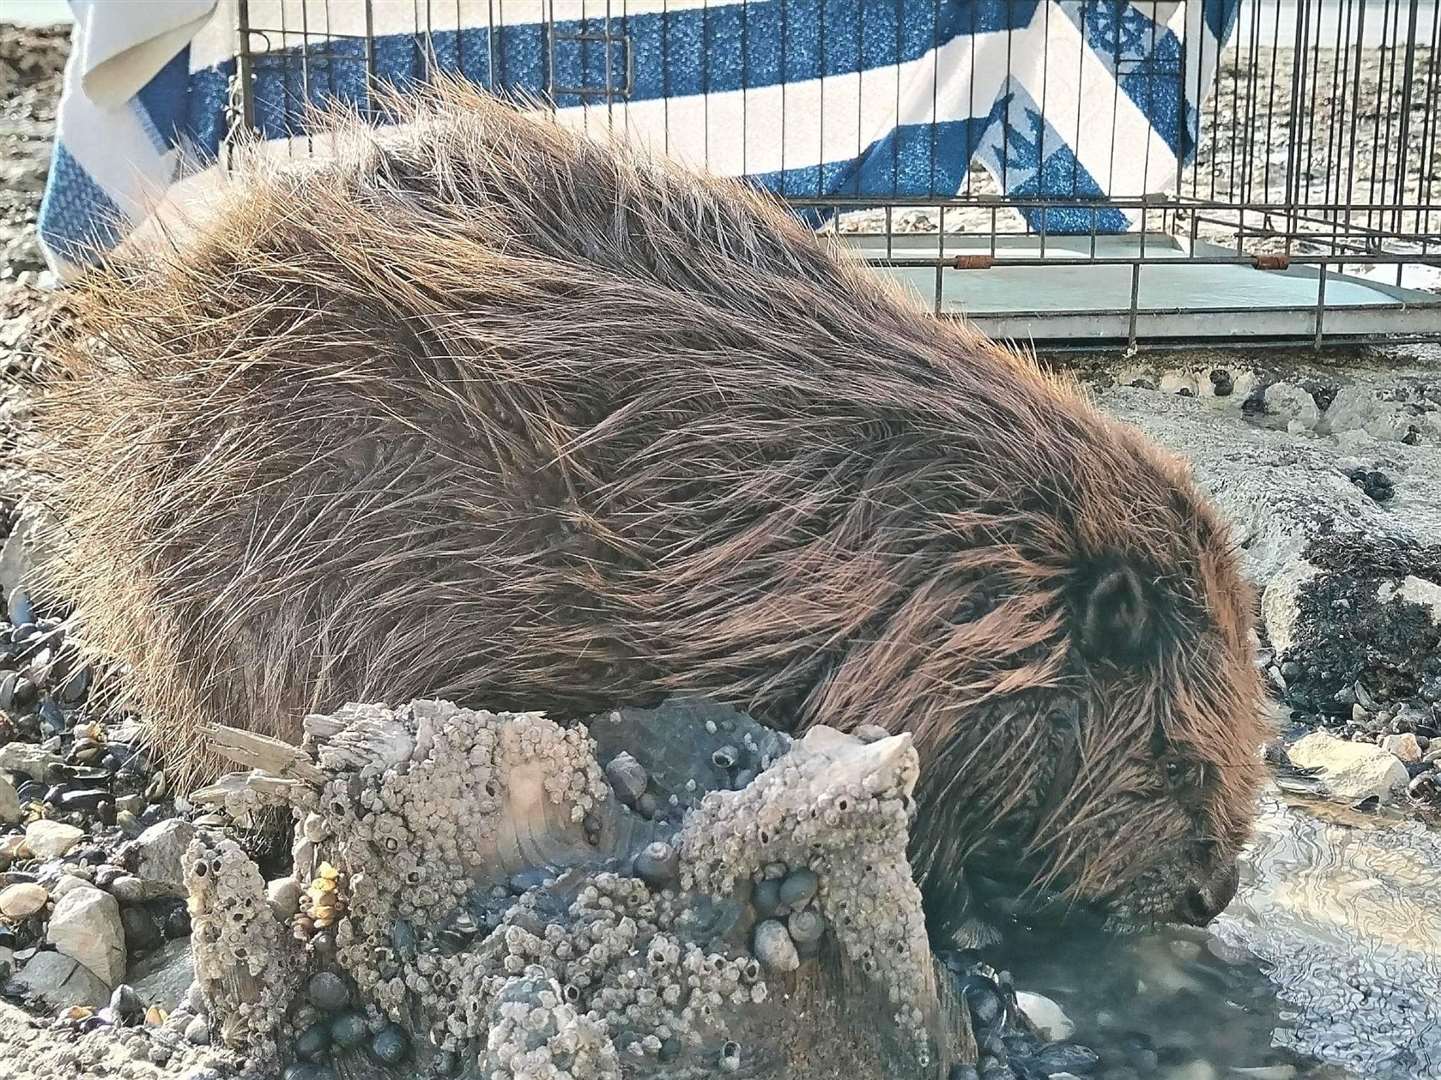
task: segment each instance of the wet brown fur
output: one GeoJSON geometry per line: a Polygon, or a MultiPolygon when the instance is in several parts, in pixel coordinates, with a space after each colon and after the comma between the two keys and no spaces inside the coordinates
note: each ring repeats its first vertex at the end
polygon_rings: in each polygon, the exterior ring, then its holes
{"type": "Polygon", "coordinates": [[[197,731],[216,721],[294,736],[301,714],[355,700],[431,697],[577,713],[673,691],[706,692],[783,726],[876,724],[915,733],[925,761],[915,852],[933,904],[949,902],[959,866],[1007,867],[1136,917],[1167,917],[1185,892],[1229,865],[1247,833],[1258,778],[1259,694],[1248,641],[1253,602],[1221,523],[1178,463],[1086,403],[1076,390],[959,322],[944,321],[835,253],[763,195],[593,142],[443,83],[409,108],[410,133],[383,147],[359,124],[341,124],[345,146],[324,169],[244,169],[211,222],[167,253],[129,256],[91,277],[76,298],[80,331],[61,359],[67,374],[38,405],[34,465],[46,471],[66,553],[54,575],[98,654],[130,666],[124,684],[193,781],[208,773],[197,731]]]}

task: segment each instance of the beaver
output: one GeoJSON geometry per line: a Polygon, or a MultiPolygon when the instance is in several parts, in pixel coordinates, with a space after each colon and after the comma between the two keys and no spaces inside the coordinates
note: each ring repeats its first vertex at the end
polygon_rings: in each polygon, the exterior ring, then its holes
{"type": "Polygon", "coordinates": [[[295,738],[301,716],[355,700],[443,699],[576,717],[672,694],[705,695],[786,730],[869,725],[913,733],[923,758],[912,855],[934,927],[967,907],[967,875],[1133,920],[1207,922],[1230,900],[1259,782],[1260,688],[1252,657],[1254,604],[1225,525],[1178,461],[1091,406],[1077,386],[957,320],[940,319],[760,191],[535,117],[457,82],[441,81],[390,103],[403,126],[383,138],[358,120],[333,115],[334,156],[301,168],[241,164],[211,214],[188,232],[117,255],[78,287],[57,377],[36,402],[31,466],[43,473],[65,555],[50,563],[50,594],[68,598],[95,654],[125,663],[125,688],[192,784],[210,774],[200,731],[217,722],[295,738]]]}

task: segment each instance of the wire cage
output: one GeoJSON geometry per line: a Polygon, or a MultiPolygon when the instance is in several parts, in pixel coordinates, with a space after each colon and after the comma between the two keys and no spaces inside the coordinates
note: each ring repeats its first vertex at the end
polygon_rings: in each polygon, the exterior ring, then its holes
{"type": "Polygon", "coordinates": [[[378,81],[403,86],[443,69],[503,95],[540,103],[557,121],[592,131],[613,131],[663,153],[770,190],[817,228],[837,235],[850,255],[909,282],[942,316],[964,314],[992,335],[1049,346],[1344,343],[1441,339],[1441,0],[265,0],[236,0],[237,45],[231,130],[252,129],[291,155],[324,153],[323,139],[305,129],[305,104],[338,97],[383,122],[371,99],[378,81]]]}

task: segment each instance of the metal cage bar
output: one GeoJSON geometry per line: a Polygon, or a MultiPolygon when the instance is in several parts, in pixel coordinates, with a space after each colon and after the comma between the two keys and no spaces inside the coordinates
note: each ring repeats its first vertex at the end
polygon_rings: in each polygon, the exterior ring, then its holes
{"type": "Polygon", "coordinates": [[[1201,332],[1206,317],[1245,315],[1228,289],[1291,292],[1236,322],[1238,341],[1283,340],[1321,345],[1364,338],[1441,339],[1441,0],[362,0],[237,0],[236,124],[313,154],[303,106],[336,95],[372,114],[375,83],[424,78],[432,66],[458,73],[498,94],[541,102],[560,122],[625,132],[662,152],[764,186],[866,263],[907,278],[941,315],[965,312],[990,331],[1098,343],[1172,343],[1201,332]],[[1054,302],[983,310],[978,284],[986,274],[1021,274],[1054,302]],[[1085,266],[1115,277],[1077,286],[1074,274],[1085,266]]]}

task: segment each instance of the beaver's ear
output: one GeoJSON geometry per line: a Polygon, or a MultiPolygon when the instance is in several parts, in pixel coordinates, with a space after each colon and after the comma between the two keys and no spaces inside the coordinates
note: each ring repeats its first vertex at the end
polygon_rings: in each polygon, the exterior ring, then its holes
{"type": "Polygon", "coordinates": [[[1125,561],[1106,561],[1082,567],[1072,591],[1076,641],[1082,653],[1090,659],[1132,663],[1154,653],[1158,647],[1157,635],[1160,629],[1155,609],[1155,585],[1145,579],[1137,567],[1125,561]]]}

